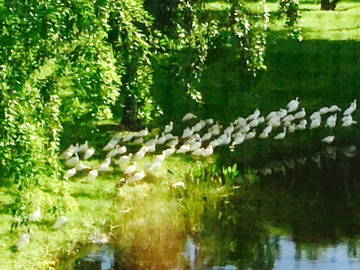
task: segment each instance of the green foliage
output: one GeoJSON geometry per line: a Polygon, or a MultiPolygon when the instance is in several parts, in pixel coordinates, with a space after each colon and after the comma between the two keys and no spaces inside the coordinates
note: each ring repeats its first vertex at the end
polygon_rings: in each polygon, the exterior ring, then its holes
{"type": "Polygon", "coordinates": [[[297,0],[279,0],[279,16],[280,18],[285,17],[285,23],[287,27],[289,32],[289,36],[300,41],[302,40],[301,25],[301,16],[300,12],[299,1],[297,0]]]}
{"type": "Polygon", "coordinates": [[[198,103],[204,103],[200,81],[208,65],[209,55],[221,48],[229,48],[244,77],[253,78],[264,66],[267,13],[264,8],[264,2],[259,2],[260,8],[255,17],[239,0],[228,0],[229,7],[224,10],[226,15],[220,19],[208,14],[203,0],[165,0],[159,5],[154,1],[145,1],[91,0],[5,0],[0,9],[0,68],[1,72],[0,97],[0,150],[1,176],[10,179],[18,188],[19,196],[15,201],[13,215],[22,218],[21,224],[26,223],[27,210],[31,208],[26,192],[38,184],[39,176],[46,174],[61,179],[61,166],[57,157],[61,148],[61,140],[68,132],[64,127],[76,127],[80,134],[87,134],[95,128],[98,121],[113,120],[114,114],[118,121],[133,117],[146,121],[162,113],[161,108],[156,104],[153,93],[154,70],[155,62],[165,68],[173,89],[185,93],[198,103]]]}

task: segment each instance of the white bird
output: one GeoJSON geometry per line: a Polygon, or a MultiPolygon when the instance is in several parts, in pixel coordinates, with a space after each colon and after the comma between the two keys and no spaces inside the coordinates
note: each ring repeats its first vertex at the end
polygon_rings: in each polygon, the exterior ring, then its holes
{"type": "Polygon", "coordinates": [[[172,185],[174,188],[181,188],[179,187],[184,188],[185,188],[185,183],[180,181],[175,183],[172,185]]]}
{"type": "MultiPolygon", "coordinates": [[[[144,145],[144,146],[148,146],[154,144],[159,144],[159,135],[155,135],[157,136],[153,139],[147,141],[144,145]]],[[[165,136],[161,136],[164,137],[164,141],[162,143],[166,142],[165,141],[165,136]]]]}
{"type": "Polygon", "coordinates": [[[295,120],[293,119],[295,119],[293,115],[288,115],[281,120],[284,122],[291,122],[295,120]]]}
{"type": "Polygon", "coordinates": [[[160,168],[161,170],[162,165],[162,161],[155,161],[155,162],[151,164],[151,165],[147,170],[147,172],[155,176],[156,176],[157,172],[159,172],[160,168]]]}
{"type": "Polygon", "coordinates": [[[152,153],[156,151],[156,143],[152,143],[154,144],[147,145],[148,149],[148,152],[151,153],[152,153]]]}
{"type": "Polygon", "coordinates": [[[165,157],[166,158],[174,153],[175,153],[176,150],[175,147],[170,147],[172,148],[169,148],[163,151],[162,153],[165,157]]]}
{"type": "Polygon", "coordinates": [[[234,129],[235,129],[233,125],[228,126],[224,131],[224,135],[225,134],[231,135],[234,131],[234,129]]]}
{"type": "Polygon", "coordinates": [[[117,149],[117,154],[123,154],[127,152],[127,150],[126,146],[122,146],[115,149],[117,149]]]}
{"type": "Polygon", "coordinates": [[[293,123],[294,124],[289,125],[287,128],[287,129],[289,133],[294,133],[297,129],[297,125],[293,123]]]}
{"type": "Polygon", "coordinates": [[[128,183],[133,183],[141,180],[147,175],[142,171],[138,172],[137,172],[133,175],[128,178],[128,183]]]}
{"type": "Polygon", "coordinates": [[[305,130],[307,125],[307,121],[308,120],[304,119],[303,120],[302,119],[298,125],[296,125],[296,130],[305,130]]]}
{"type": "Polygon", "coordinates": [[[194,151],[200,148],[201,146],[201,142],[197,141],[193,142],[195,143],[190,144],[190,151],[194,151]]]}
{"type": "Polygon", "coordinates": [[[259,138],[265,139],[266,137],[267,139],[269,134],[272,130],[272,126],[269,126],[265,127],[265,128],[259,136],[259,138]]]}
{"type": "Polygon", "coordinates": [[[179,140],[177,137],[175,137],[169,141],[166,145],[166,146],[171,147],[175,147],[177,144],[178,146],[179,140]]]}
{"type": "Polygon", "coordinates": [[[283,124],[284,127],[290,127],[288,126],[292,125],[292,121],[284,121],[283,124]]]}
{"type": "Polygon", "coordinates": [[[211,139],[212,135],[209,131],[207,134],[206,132],[203,136],[202,138],[201,136],[201,141],[203,142],[208,140],[211,139]]]}
{"type": "Polygon", "coordinates": [[[92,148],[87,149],[84,155],[84,159],[86,160],[93,156],[95,152],[95,148],[91,147],[92,148]]]}
{"type": "Polygon", "coordinates": [[[30,233],[25,233],[21,235],[19,240],[17,241],[16,246],[18,250],[22,249],[28,245],[30,240],[30,233]]]}
{"type": "Polygon", "coordinates": [[[219,144],[217,139],[214,140],[209,143],[209,147],[210,146],[214,148],[218,146],[219,144]]]}
{"type": "Polygon", "coordinates": [[[70,178],[75,175],[77,171],[76,172],[76,168],[72,168],[72,169],[67,170],[65,174],[66,179],[67,178],[70,178]]]}
{"type": "Polygon", "coordinates": [[[88,143],[86,140],[86,142],[78,147],[78,151],[79,153],[84,152],[86,152],[88,148],[88,143]]]}
{"type": "Polygon", "coordinates": [[[287,129],[284,127],[283,130],[284,131],[278,134],[273,138],[276,140],[281,140],[285,138],[287,129]]]}
{"type": "Polygon", "coordinates": [[[255,138],[256,134],[256,131],[254,130],[250,132],[245,135],[245,140],[249,140],[250,139],[255,138]]]}
{"type": "Polygon", "coordinates": [[[123,137],[122,141],[125,142],[127,142],[134,138],[134,134],[130,134],[126,135],[125,137],[123,137]]]}
{"type": "Polygon", "coordinates": [[[341,111],[341,110],[337,105],[334,105],[330,106],[328,111],[330,112],[334,112],[341,111]]]}
{"type": "Polygon", "coordinates": [[[143,147],[139,150],[139,151],[135,153],[134,158],[134,160],[138,161],[144,158],[144,157],[148,151],[149,148],[145,146],[143,147]]]}
{"type": "Polygon", "coordinates": [[[295,100],[292,100],[287,104],[288,112],[292,112],[297,110],[299,105],[298,97],[297,96],[295,100]]]}
{"type": "Polygon", "coordinates": [[[272,132],[272,126],[266,126],[263,131],[263,132],[268,133],[268,134],[272,132]]]}
{"type": "Polygon", "coordinates": [[[353,119],[351,115],[347,115],[343,117],[342,117],[341,121],[342,119],[342,122],[348,121],[352,121],[353,119]]]}
{"type": "Polygon", "coordinates": [[[137,167],[136,163],[133,163],[133,164],[129,166],[125,169],[124,174],[125,174],[129,175],[134,173],[137,169],[137,167]]]}
{"type": "Polygon", "coordinates": [[[183,133],[182,138],[187,138],[193,135],[194,131],[190,128],[188,127],[184,129],[183,133]]]}
{"type": "Polygon", "coordinates": [[[344,116],[346,115],[350,115],[355,111],[357,107],[356,103],[356,101],[357,103],[356,98],[344,112],[343,114],[344,116]]]}
{"type": "Polygon", "coordinates": [[[320,118],[316,118],[311,121],[310,125],[310,129],[318,128],[321,124],[321,118],[319,117],[320,118]]]}
{"type": "Polygon", "coordinates": [[[221,127],[218,125],[216,124],[212,126],[208,129],[208,133],[209,132],[214,136],[216,136],[221,133],[220,132],[221,127]]]}
{"type": "Polygon", "coordinates": [[[250,128],[254,128],[258,126],[259,125],[259,121],[257,117],[256,119],[254,119],[249,122],[249,126],[250,128]]]}
{"type": "Polygon", "coordinates": [[[320,108],[319,113],[321,114],[325,114],[329,112],[329,108],[325,106],[325,107],[320,108]]]}
{"type": "Polygon", "coordinates": [[[217,141],[217,146],[220,146],[229,144],[231,141],[231,136],[227,134],[224,134],[218,138],[217,141]]]}
{"type": "Polygon", "coordinates": [[[172,131],[173,129],[173,122],[172,121],[167,125],[166,125],[164,129],[164,133],[168,133],[172,131]]]}
{"type": "Polygon", "coordinates": [[[326,121],[325,126],[326,127],[334,128],[336,126],[337,116],[336,114],[329,116],[326,121]]]}
{"type": "Polygon", "coordinates": [[[198,117],[196,116],[195,115],[191,113],[187,113],[183,118],[182,121],[184,121],[182,122],[187,121],[198,117]]]}
{"type": "Polygon", "coordinates": [[[39,221],[41,219],[42,215],[41,209],[39,206],[29,217],[29,221],[39,221]]]}
{"type": "Polygon", "coordinates": [[[246,124],[247,124],[247,119],[240,117],[239,117],[234,121],[234,125],[235,124],[242,126],[246,124]]]}
{"type": "Polygon", "coordinates": [[[77,147],[73,145],[72,145],[64,151],[60,156],[61,159],[68,159],[73,156],[74,153],[77,152],[77,147]]]}
{"type": "Polygon", "coordinates": [[[202,120],[199,122],[192,128],[193,132],[198,132],[203,129],[206,125],[206,122],[203,120],[202,120]]]}
{"type": "Polygon", "coordinates": [[[294,119],[300,119],[305,117],[306,113],[305,109],[303,108],[302,107],[301,111],[298,112],[294,115],[294,119]]]}
{"type": "Polygon", "coordinates": [[[118,144],[120,140],[119,137],[115,137],[113,138],[104,146],[102,150],[104,151],[108,151],[112,149],[118,144]]]}
{"type": "Polygon", "coordinates": [[[277,117],[279,113],[278,111],[274,111],[270,112],[266,117],[266,120],[268,120],[274,117],[277,117]]]}
{"type": "Polygon", "coordinates": [[[206,119],[205,121],[207,125],[213,125],[214,121],[212,118],[208,118],[210,119],[206,119]]]}
{"type": "Polygon", "coordinates": [[[114,159],[114,163],[120,166],[121,167],[123,167],[129,163],[130,163],[130,161],[133,155],[131,152],[129,155],[125,155],[120,157],[119,159],[115,160],[114,159]]]}
{"type": "Polygon", "coordinates": [[[164,144],[165,143],[167,139],[166,140],[166,136],[162,135],[164,136],[161,136],[161,137],[157,139],[156,143],[162,145],[160,144],[164,144]]]}
{"type": "Polygon", "coordinates": [[[81,171],[89,169],[91,169],[91,168],[90,166],[85,164],[81,162],[80,162],[75,166],[77,167],[75,167],[77,171],[81,171]]]}
{"type": "Polygon", "coordinates": [[[203,150],[204,149],[201,148],[197,149],[193,151],[192,151],[191,155],[198,156],[202,156],[203,154],[203,150]]]}
{"type": "Polygon", "coordinates": [[[148,129],[146,128],[142,130],[138,132],[137,132],[135,136],[140,137],[144,137],[148,135],[149,133],[148,129]]]}
{"type": "Polygon", "coordinates": [[[94,180],[98,177],[98,172],[95,168],[94,170],[89,171],[88,175],[86,179],[89,183],[90,182],[94,180]]]}
{"type": "Polygon", "coordinates": [[[265,123],[265,118],[266,117],[262,116],[258,118],[257,119],[259,124],[263,123],[264,121],[265,123]]]}
{"type": "Polygon", "coordinates": [[[138,137],[137,139],[133,141],[134,146],[135,145],[139,145],[143,144],[144,140],[143,137],[138,137]]]}
{"type": "Polygon", "coordinates": [[[357,124],[357,121],[352,120],[352,118],[350,119],[348,119],[344,121],[343,120],[342,127],[348,127],[352,125],[357,124]]]}
{"type": "Polygon", "coordinates": [[[79,163],[79,158],[77,155],[67,160],[65,164],[70,167],[72,167],[76,166],[77,163],[79,163]]]}
{"type": "Polygon", "coordinates": [[[324,138],[321,140],[321,141],[325,143],[329,144],[333,142],[335,138],[335,136],[328,136],[324,138]]]}
{"type": "Polygon", "coordinates": [[[319,118],[321,118],[321,115],[319,111],[316,111],[310,115],[310,119],[313,120],[319,118]]]}
{"type": "Polygon", "coordinates": [[[188,138],[184,143],[185,144],[191,144],[200,139],[201,138],[195,138],[198,136],[192,136],[188,138]]]}
{"type": "Polygon", "coordinates": [[[170,133],[166,133],[168,134],[164,134],[164,135],[166,139],[166,141],[167,141],[173,138],[178,137],[173,135],[170,133]]]}
{"type": "Polygon", "coordinates": [[[65,224],[68,222],[68,218],[64,216],[63,216],[59,217],[59,218],[53,226],[54,229],[59,229],[65,224]]]}
{"type": "Polygon", "coordinates": [[[110,158],[114,157],[119,154],[123,154],[127,152],[126,146],[121,146],[121,148],[118,144],[114,149],[111,150],[107,153],[106,158],[110,158]]]}
{"type": "Polygon", "coordinates": [[[241,133],[237,133],[233,142],[232,143],[233,146],[236,145],[242,144],[243,143],[245,139],[245,135],[241,133]]]}
{"type": "Polygon", "coordinates": [[[104,159],[106,160],[98,166],[97,170],[98,172],[105,171],[110,171],[113,169],[110,166],[111,162],[111,158],[106,158],[108,159],[104,159]]]}
{"type": "Polygon", "coordinates": [[[249,115],[246,119],[248,121],[250,121],[259,117],[261,112],[260,111],[259,109],[256,109],[253,114],[249,115]]]}
{"type": "Polygon", "coordinates": [[[204,149],[202,155],[205,157],[209,156],[213,154],[213,148],[212,146],[208,146],[208,147],[204,149]]]}
{"type": "Polygon", "coordinates": [[[185,144],[181,146],[177,151],[177,153],[185,153],[190,151],[190,146],[189,144],[185,144]]]}
{"type": "Polygon", "coordinates": [[[278,117],[283,118],[287,115],[288,111],[285,109],[281,108],[277,113],[278,117]]]}
{"type": "Polygon", "coordinates": [[[263,132],[259,135],[259,138],[264,139],[268,138],[269,133],[263,132]]]}
{"type": "Polygon", "coordinates": [[[244,133],[245,133],[249,132],[251,128],[250,127],[247,123],[246,125],[242,126],[239,131],[239,132],[244,133]]]}
{"type": "Polygon", "coordinates": [[[270,118],[269,122],[268,120],[268,125],[272,126],[273,127],[277,127],[281,126],[281,121],[280,117],[273,117],[275,118],[270,118]]]}

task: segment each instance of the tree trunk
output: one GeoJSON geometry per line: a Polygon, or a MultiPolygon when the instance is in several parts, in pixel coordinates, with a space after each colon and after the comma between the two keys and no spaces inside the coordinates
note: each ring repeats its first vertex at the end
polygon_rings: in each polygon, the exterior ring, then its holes
{"type": "Polygon", "coordinates": [[[340,0],[332,0],[334,1],[326,0],[321,0],[321,10],[335,10],[336,6],[339,1],[340,0]]]}
{"type": "Polygon", "coordinates": [[[130,129],[137,129],[139,124],[137,118],[137,103],[135,97],[131,95],[130,95],[125,98],[124,106],[125,105],[123,116],[123,124],[130,129]]]}

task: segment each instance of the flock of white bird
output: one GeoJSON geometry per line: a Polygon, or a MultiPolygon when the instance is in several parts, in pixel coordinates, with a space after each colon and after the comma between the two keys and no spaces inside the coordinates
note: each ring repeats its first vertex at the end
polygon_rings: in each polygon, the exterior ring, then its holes
{"type": "MultiPolygon", "coordinates": [[[[152,138],[147,128],[141,131],[123,134],[119,133],[115,134],[102,150],[106,152],[106,159],[95,168],[83,162],[95,155],[95,149],[88,146],[88,143],[72,145],[61,154],[60,158],[65,159],[65,165],[71,168],[66,171],[65,177],[69,179],[81,171],[88,170],[87,181],[95,180],[101,172],[112,171],[116,165],[124,172],[126,183],[132,183],[143,179],[147,174],[156,175],[161,168],[164,161],[171,155],[177,153],[189,153],[194,156],[211,156],[215,148],[223,145],[227,145],[232,148],[256,137],[263,139],[269,138],[270,134],[277,129],[283,129],[273,137],[277,141],[285,138],[287,134],[307,129],[321,128],[324,117],[324,128],[334,128],[337,124],[338,115],[342,110],[336,105],[321,108],[311,114],[307,121],[305,109],[299,107],[300,103],[297,97],[288,103],[286,107],[263,116],[258,108],[246,118],[240,117],[224,128],[212,119],[201,120],[192,126],[188,126],[183,130],[182,135],[176,136],[171,133],[174,127],[172,122],[165,126],[161,135],[152,138]],[[140,169],[138,162],[151,153],[155,153],[159,145],[165,147],[161,154],[157,154],[151,165],[140,169]],[[127,145],[142,145],[136,153],[128,153],[127,145]]],[[[342,112],[341,127],[348,127],[357,123],[352,116],[356,109],[356,99],[342,112]]],[[[181,121],[187,122],[197,118],[193,113],[187,113],[181,121]]],[[[332,143],[336,137],[332,135],[321,139],[325,143],[332,143]]]]}
{"type": "MultiPolygon", "coordinates": [[[[65,172],[65,178],[70,178],[82,171],[87,171],[86,181],[90,182],[96,179],[100,173],[112,171],[117,166],[123,173],[122,182],[133,183],[142,180],[148,175],[157,176],[161,169],[164,161],[170,156],[177,153],[187,153],[193,156],[207,157],[212,155],[216,147],[223,146],[228,146],[232,149],[241,144],[256,137],[263,139],[269,138],[274,131],[281,129],[272,139],[281,140],[285,138],[287,134],[308,129],[320,128],[324,120],[324,128],[334,128],[337,124],[338,115],[342,110],[336,105],[322,108],[312,113],[307,121],[306,117],[306,110],[300,107],[300,103],[297,97],[288,103],[286,107],[262,116],[260,110],[256,109],[253,113],[246,117],[239,117],[224,129],[220,124],[212,119],[201,120],[191,126],[186,127],[181,134],[177,136],[172,134],[174,126],[172,122],[165,126],[162,133],[153,137],[146,128],[137,132],[115,134],[102,150],[106,152],[105,160],[94,168],[85,162],[96,153],[95,147],[90,147],[88,143],[72,145],[61,154],[60,158],[65,160],[65,165],[71,168],[65,172]],[[138,164],[145,156],[151,154],[155,157],[149,166],[143,167],[138,164]],[[128,153],[128,145],[139,145],[140,149],[134,153],[128,153]],[[159,154],[155,154],[160,147],[164,150],[159,154]]],[[[341,127],[348,127],[357,123],[352,116],[356,109],[356,99],[342,112],[341,127]]],[[[195,122],[198,117],[189,112],[183,117],[182,122],[195,122]]],[[[57,230],[67,222],[67,217],[61,216],[53,226],[57,230]]],[[[29,221],[36,221],[41,219],[41,210],[37,209],[30,217],[29,221]]],[[[329,144],[334,141],[335,135],[325,137],[320,141],[329,144]]],[[[24,237],[18,246],[22,246],[29,241],[25,233],[24,237]]]]}

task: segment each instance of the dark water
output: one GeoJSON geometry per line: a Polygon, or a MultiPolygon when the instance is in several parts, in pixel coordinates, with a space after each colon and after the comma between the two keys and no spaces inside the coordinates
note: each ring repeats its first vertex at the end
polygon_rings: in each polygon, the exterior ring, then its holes
{"type": "Polygon", "coordinates": [[[255,183],[241,185],[233,195],[222,199],[215,204],[205,203],[204,209],[201,213],[199,229],[196,233],[174,233],[172,237],[165,237],[137,243],[125,251],[120,245],[115,245],[116,252],[110,251],[109,246],[102,246],[79,259],[76,265],[81,265],[81,269],[154,269],[158,270],[167,269],[173,270],[177,269],[248,270],[351,270],[360,269],[360,160],[357,147],[352,145],[322,147],[319,151],[305,155],[282,156],[256,168],[256,173],[260,180],[255,183]],[[100,264],[109,259],[114,261],[100,264]]]}

